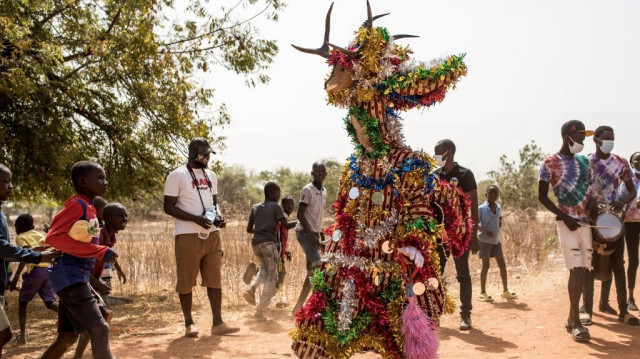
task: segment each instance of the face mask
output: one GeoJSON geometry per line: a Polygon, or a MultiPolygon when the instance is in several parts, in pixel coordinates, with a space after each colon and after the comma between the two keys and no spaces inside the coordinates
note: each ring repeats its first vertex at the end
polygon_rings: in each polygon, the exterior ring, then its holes
{"type": "Polygon", "coordinates": [[[437,166],[442,167],[446,164],[446,160],[445,162],[444,157],[448,152],[448,151],[444,153],[446,154],[440,155],[435,155],[433,156],[437,163],[437,166]]]}
{"type": "Polygon", "coordinates": [[[608,154],[613,150],[614,146],[614,141],[612,140],[601,140],[600,150],[605,154],[608,154]]]}
{"type": "Polygon", "coordinates": [[[569,146],[570,151],[572,154],[576,154],[582,151],[584,147],[584,145],[577,142],[570,138],[570,139],[573,143],[573,144],[569,146]]]}

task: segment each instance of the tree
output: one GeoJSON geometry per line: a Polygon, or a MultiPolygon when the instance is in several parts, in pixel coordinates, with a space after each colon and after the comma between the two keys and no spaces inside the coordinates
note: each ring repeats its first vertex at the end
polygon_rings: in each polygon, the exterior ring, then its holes
{"type": "Polygon", "coordinates": [[[525,210],[531,215],[535,214],[536,210],[541,208],[538,198],[538,177],[540,164],[544,157],[542,150],[537,145],[533,140],[519,151],[519,163],[508,159],[506,155],[500,156],[500,168],[487,173],[493,179],[500,189],[500,193],[501,201],[505,207],[515,208],[525,210]]]}
{"type": "Polygon", "coordinates": [[[216,135],[214,130],[230,122],[225,106],[214,101],[214,89],[203,87],[196,82],[198,76],[216,66],[223,67],[242,75],[249,86],[270,80],[263,72],[278,51],[275,41],[260,38],[253,22],[260,15],[276,22],[283,5],[280,0],[240,0],[232,7],[215,7],[207,1],[189,1],[181,8],[171,0],[149,1],[127,0],[3,0],[0,4],[0,161],[11,168],[19,186],[15,194],[16,199],[52,198],[63,199],[72,191],[69,178],[71,164],[79,160],[94,158],[104,166],[110,183],[109,198],[139,198],[142,193],[159,190],[169,170],[183,160],[187,139],[196,136],[208,136],[215,148],[222,149],[224,138],[216,135]]]}

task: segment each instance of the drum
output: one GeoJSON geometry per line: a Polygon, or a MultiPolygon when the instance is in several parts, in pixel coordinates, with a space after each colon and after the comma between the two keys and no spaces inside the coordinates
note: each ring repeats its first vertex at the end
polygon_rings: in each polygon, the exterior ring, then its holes
{"type": "Polygon", "coordinates": [[[592,233],[593,240],[594,272],[594,278],[597,280],[606,281],[611,279],[612,275],[611,255],[615,250],[619,240],[624,235],[623,226],[623,219],[608,208],[608,207],[600,206],[592,233]]]}
{"type": "Polygon", "coordinates": [[[624,235],[623,226],[623,220],[614,213],[608,210],[600,212],[595,222],[595,227],[593,232],[594,238],[597,242],[604,243],[616,242],[618,240],[624,235]]]}

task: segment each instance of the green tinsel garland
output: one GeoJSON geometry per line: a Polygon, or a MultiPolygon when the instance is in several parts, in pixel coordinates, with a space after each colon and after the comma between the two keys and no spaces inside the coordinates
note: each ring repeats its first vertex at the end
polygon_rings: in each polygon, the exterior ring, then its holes
{"type": "Polygon", "coordinates": [[[313,291],[318,291],[324,294],[325,301],[326,305],[321,314],[327,332],[340,346],[344,346],[358,337],[368,326],[372,320],[372,315],[365,310],[359,312],[353,320],[347,331],[340,331],[338,318],[339,306],[338,302],[330,298],[329,293],[332,288],[325,282],[323,272],[319,269],[314,269],[313,273],[310,279],[313,291]]]}
{"type": "Polygon", "coordinates": [[[349,107],[349,113],[343,120],[351,140],[355,144],[355,148],[358,155],[365,156],[374,159],[379,158],[387,154],[391,146],[385,143],[378,125],[378,119],[370,115],[364,108],[356,106],[349,107]],[[358,141],[355,129],[351,123],[350,117],[353,115],[363,128],[368,139],[373,147],[372,151],[368,152],[358,141]]]}
{"type": "Polygon", "coordinates": [[[376,29],[377,33],[383,38],[386,43],[389,43],[390,41],[390,36],[387,28],[379,27],[377,28],[376,29]]]}
{"type": "Polygon", "coordinates": [[[403,282],[401,278],[392,279],[385,289],[379,293],[379,296],[382,301],[386,303],[390,303],[396,300],[400,294],[402,289],[403,282]]]}
{"type": "Polygon", "coordinates": [[[466,71],[466,66],[463,61],[466,54],[462,54],[458,56],[453,55],[434,69],[418,66],[413,72],[406,74],[395,74],[382,81],[382,84],[387,88],[392,91],[405,88],[413,85],[416,80],[437,80],[450,73],[457,71],[466,71]]]}

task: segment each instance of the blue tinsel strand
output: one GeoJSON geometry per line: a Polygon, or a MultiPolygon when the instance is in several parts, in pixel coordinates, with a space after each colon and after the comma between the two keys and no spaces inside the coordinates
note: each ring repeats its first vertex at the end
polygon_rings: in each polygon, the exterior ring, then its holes
{"type": "Polygon", "coordinates": [[[435,184],[435,176],[433,173],[429,173],[430,164],[419,158],[414,157],[405,159],[399,164],[398,168],[391,169],[383,178],[377,180],[372,177],[364,175],[360,173],[360,167],[357,163],[357,157],[351,154],[349,168],[352,172],[350,176],[351,181],[355,183],[359,187],[379,191],[394,183],[395,179],[395,175],[399,177],[404,173],[419,168],[424,168],[423,175],[423,180],[426,185],[424,192],[424,194],[429,194],[432,190],[435,184]]]}

